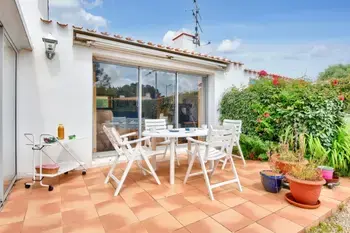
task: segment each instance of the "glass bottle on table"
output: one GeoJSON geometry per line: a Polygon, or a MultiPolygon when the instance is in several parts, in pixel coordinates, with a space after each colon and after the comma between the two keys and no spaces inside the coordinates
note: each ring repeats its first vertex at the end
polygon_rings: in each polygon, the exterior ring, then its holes
{"type": "Polygon", "coordinates": [[[58,129],[58,138],[59,140],[63,140],[64,138],[64,128],[63,124],[59,124],[58,129]]]}

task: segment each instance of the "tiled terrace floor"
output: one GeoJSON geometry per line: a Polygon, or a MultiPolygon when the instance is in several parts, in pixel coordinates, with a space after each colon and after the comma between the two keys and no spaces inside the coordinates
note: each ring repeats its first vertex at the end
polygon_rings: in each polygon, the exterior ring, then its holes
{"type": "MultiPolygon", "coordinates": [[[[203,178],[199,176],[190,180],[185,186],[182,182],[187,166],[187,160],[181,160],[181,166],[176,169],[176,184],[172,186],[168,183],[168,173],[169,165],[166,161],[159,163],[159,168],[157,172],[163,185],[158,186],[149,176],[144,176],[134,167],[127,180],[126,185],[118,197],[113,197],[114,189],[112,184],[104,185],[103,183],[108,167],[89,169],[87,175],[83,176],[77,171],[50,181],[55,185],[54,191],[48,192],[46,188],[35,187],[31,189],[25,189],[23,184],[26,180],[18,181],[3,210],[0,214],[0,233],[37,233],[41,232],[50,233],[100,233],[104,232],[111,233],[133,232],[140,233],[156,233],[169,232],[184,233],[188,232],[197,233],[224,233],[228,232],[251,233],[265,233],[272,232],[283,233],[302,232],[305,227],[316,224],[321,220],[330,215],[340,203],[350,197],[350,179],[341,179],[342,185],[334,190],[323,189],[321,198],[322,206],[315,210],[306,210],[293,207],[284,200],[284,195],[288,190],[283,190],[278,195],[265,192],[260,183],[259,171],[268,168],[268,163],[248,162],[247,166],[243,168],[241,161],[236,161],[236,165],[243,187],[243,193],[238,192],[236,185],[224,186],[215,190],[215,202],[209,199],[203,178]]],[[[230,170],[223,171],[219,170],[212,178],[219,180],[231,175],[230,170]]],[[[119,175],[121,170],[116,170],[119,175]]]]}

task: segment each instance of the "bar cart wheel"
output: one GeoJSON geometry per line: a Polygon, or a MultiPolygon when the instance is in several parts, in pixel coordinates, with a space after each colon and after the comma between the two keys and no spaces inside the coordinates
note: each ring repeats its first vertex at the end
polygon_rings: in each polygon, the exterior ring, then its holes
{"type": "Polygon", "coordinates": [[[86,170],[82,171],[82,175],[86,175],[86,171],[84,171],[86,170]]]}
{"type": "Polygon", "coordinates": [[[29,184],[25,184],[25,188],[28,189],[31,187],[29,184]]]}
{"type": "Polygon", "coordinates": [[[49,186],[48,191],[53,191],[54,187],[50,185],[49,186]]]}

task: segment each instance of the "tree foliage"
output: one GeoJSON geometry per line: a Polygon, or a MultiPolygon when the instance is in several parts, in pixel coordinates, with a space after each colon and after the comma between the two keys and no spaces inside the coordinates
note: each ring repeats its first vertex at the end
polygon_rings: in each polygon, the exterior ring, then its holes
{"type": "Polygon", "coordinates": [[[337,79],[341,79],[345,78],[350,77],[350,64],[345,65],[343,64],[337,64],[339,65],[334,65],[330,66],[324,71],[320,73],[318,79],[320,80],[337,79]]]}

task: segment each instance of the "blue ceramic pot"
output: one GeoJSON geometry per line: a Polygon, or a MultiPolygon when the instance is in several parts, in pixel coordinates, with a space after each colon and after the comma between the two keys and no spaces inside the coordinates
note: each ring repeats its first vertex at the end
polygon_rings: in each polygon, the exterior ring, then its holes
{"type": "Polygon", "coordinates": [[[261,177],[261,181],[263,185],[265,190],[272,193],[277,193],[281,190],[282,186],[282,179],[285,177],[282,175],[276,175],[270,176],[265,174],[264,172],[273,172],[270,170],[264,170],[260,172],[261,177]]]}

